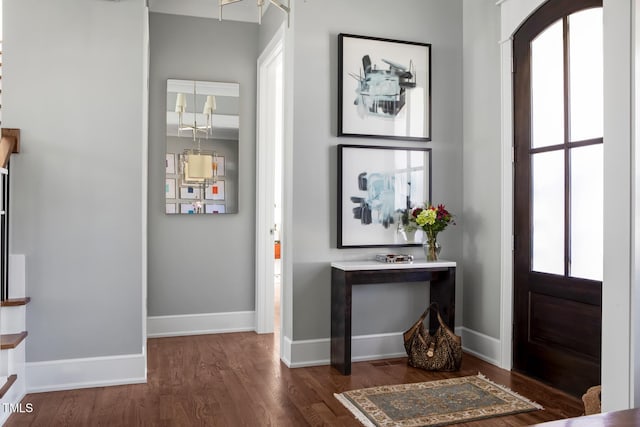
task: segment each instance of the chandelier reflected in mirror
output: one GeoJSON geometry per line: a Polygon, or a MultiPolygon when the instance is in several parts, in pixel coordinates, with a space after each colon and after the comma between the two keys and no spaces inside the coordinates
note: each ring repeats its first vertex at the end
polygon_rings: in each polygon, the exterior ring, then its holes
{"type": "Polygon", "coordinates": [[[196,90],[196,82],[193,81],[193,122],[186,123],[184,117],[188,110],[187,95],[181,92],[176,95],[175,111],[178,115],[178,136],[182,136],[184,132],[190,133],[194,142],[197,142],[197,147],[185,149],[179,157],[179,171],[182,185],[197,187],[200,193],[193,203],[195,213],[203,213],[205,192],[206,187],[217,183],[217,155],[215,151],[204,151],[201,147],[201,138],[206,139],[212,137],[213,132],[212,117],[216,108],[216,98],[212,95],[206,95],[202,115],[204,122],[199,124],[196,112],[198,101],[196,90]]]}
{"type": "MultiPolygon", "coordinates": [[[[197,116],[194,109],[193,118],[193,123],[185,124],[184,120],[184,116],[187,111],[187,98],[185,93],[178,93],[176,99],[175,112],[178,113],[178,133],[180,137],[182,132],[188,131],[192,133],[194,142],[198,136],[201,135],[205,138],[209,138],[212,133],[212,116],[216,108],[216,103],[215,96],[211,95],[207,95],[203,110],[203,115],[205,119],[205,123],[200,125],[197,124],[197,116]]],[[[194,80],[193,85],[193,93],[194,105],[197,99],[196,96],[196,83],[194,80]]]]}
{"type": "MultiPolygon", "coordinates": [[[[269,3],[275,6],[282,11],[287,15],[287,24],[289,27],[289,18],[291,9],[290,4],[290,0],[288,0],[286,5],[279,0],[268,0],[268,4],[269,3]]],[[[222,15],[223,7],[227,5],[239,2],[244,0],[218,0],[219,6],[219,20],[222,21],[222,15]]],[[[255,0],[258,8],[258,22],[260,25],[263,12],[263,8],[267,0],[255,0]]]]}

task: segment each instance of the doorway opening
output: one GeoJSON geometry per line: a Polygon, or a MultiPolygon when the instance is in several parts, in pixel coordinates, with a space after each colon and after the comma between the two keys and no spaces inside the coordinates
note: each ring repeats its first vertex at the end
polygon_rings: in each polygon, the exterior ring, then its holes
{"type": "Polygon", "coordinates": [[[256,209],[257,213],[256,224],[256,333],[273,333],[279,351],[282,340],[282,321],[281,308],[283,275],[282,277],[283,247],[286,243],[283,228],[282,192],[283,183],[284,95],[283,47],[284,43],[284,27],[281,27],[258,59],[257,154],[256,209]]]}

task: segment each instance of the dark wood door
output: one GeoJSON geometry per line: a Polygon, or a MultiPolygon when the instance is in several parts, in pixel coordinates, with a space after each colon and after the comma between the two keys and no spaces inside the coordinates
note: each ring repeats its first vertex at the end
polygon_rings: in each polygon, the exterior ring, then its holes
{"type": "Polygon", "coordinates": [[[600,384],[601,334],[603,196],[602,191],[602,0],[549,0],[529,18],[514,35],[514,174],[514,318],[513,365],[515,370],[537,378],[579,397],[591,386],[600,384]]]}

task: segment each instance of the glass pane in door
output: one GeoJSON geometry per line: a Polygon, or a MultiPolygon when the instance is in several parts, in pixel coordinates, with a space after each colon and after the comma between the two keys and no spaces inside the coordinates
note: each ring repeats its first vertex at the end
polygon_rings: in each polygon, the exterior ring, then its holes
{"type": "Polygon", "coordinates": [[[603,156],[603,144],[599,144],[571,149],[571,241],[570,276],[601,281],[603,277],[603,156]]]}
{"type": "Polygon", "coordinates": [[[532,259],[532,271],[564,275],[564,211],[565,197],[564,170],[564,150],[532,154],[532,246],[533,250],[532,259]]]}
{"type": "Polygon", "coordinates": [[[572,14],[569,18],[569,67],[570,141],[578,141],[602,137],[603,133],[603,51],[602,8],[594,8],[572,14]]]}
{"type": "Polygon", "coordinates": [[[564,143],[564,67],[563,44],[563,25],[560,19],[543,32],[531,42],[531,121],[532,131],[531,146],[535,148],[556,145],[564,143]]]}

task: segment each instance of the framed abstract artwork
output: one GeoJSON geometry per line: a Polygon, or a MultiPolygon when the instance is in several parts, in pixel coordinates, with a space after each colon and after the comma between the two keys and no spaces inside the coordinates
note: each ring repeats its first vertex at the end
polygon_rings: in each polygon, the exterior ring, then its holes
{"type": "Polygon", "coordinates": [[[408,243],[400,233],[401,217],[409,210],[431,200],[431,148],[419,148],[380,146],[340,145],[338,147],[338,177],[337,248],[344,248],[415,246],[420,243],[408,243]]]}
{"type": "Polygon", "coordinates": [[[338,87],[338,136],[354,136],[423,141],[431,141],[431,44],[424,43],[394,40],[346,34],[338,34],[338,66],[339,72],[338,87]]]}

